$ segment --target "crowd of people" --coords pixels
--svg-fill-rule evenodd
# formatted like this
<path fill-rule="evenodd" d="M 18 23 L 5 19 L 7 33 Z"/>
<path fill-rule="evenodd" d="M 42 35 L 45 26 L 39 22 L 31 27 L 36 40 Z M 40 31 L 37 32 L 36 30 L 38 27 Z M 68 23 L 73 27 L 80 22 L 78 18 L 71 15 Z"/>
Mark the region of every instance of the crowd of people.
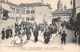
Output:
<path fill-rule="evenodd" d="M 30 41 L 31 33 L 33 33 L 34 38 L 34 42 L 37 42 L 38 40 L 38 39 L 40 28 L 39 29 L 40 26 L 35 23 L 32 27 L 31 29 L 30 25 L 24 25 L 23 28 L 17 24 L 15 24 L 15 34 L 18 35 L 22 35 L 20 34 L 25 35 L 26 35 L 28 41 L 29 39 Z M 46 29 L 45 27 L 43 32 L 45 33 L 43 33 L 44 39 L 44 43 L 46 43 L 46 45 L 49 41 L 51 37 L 53 32 L 52 33 L 53 29 L 51 24 L 49 27 L 47 25 Z"/>
<path fill-rule="evenodd" d="M 26 35 L 26 40 L 30 41 L 28 40 L 30 40 L 32 34 L 30 33 L 33 33 L 34 38 L 34 42 L 37 42 L 38 40 L 39 32 L 40 30 L 39 26 L 35 23 L 36 24 L 32 25 L 32 29 L 30 25 L 26 25 L 22 26 L 17 23 L 15 23 L 15 34 L 13 36 L 13 31 L 12 30 L 8 25 L 8 29 L 7 27 L 6 31 L 4 27 L 2 31 L 1 30 L 2 36 L 2 40 L 6 39 L 4 38 L 8 39 L 10 37 L 15 36 L 19 36 L 21 40 L 21 44 L 23 40 L 22 41 L 22 36 Z M 54 27 L 56 27 L 57 26 L 53 26 L 51 23 L 50 25 L 45 27 L 43 33 L 44 43 L 47 44 L 49 43 L 52 36 L 52 34 L 57 33 L 58 29 Z M 61 35 L 61 43 L 63 44 L 64 43 L 65 45 L 66 37 L 67 36 L 64 30 L 63 33 Z"/>
<path fill-rule="evenodd" d="M 3 28 L 2 32 L 1 30 L 2 35 L 1 39 L 2 38 L 3 41 L 6 37 L 7 40 L 9 37 L 12 37 L 12 33 L 13 33 L 11 28 L 8 26 L 7 29 Z"/>

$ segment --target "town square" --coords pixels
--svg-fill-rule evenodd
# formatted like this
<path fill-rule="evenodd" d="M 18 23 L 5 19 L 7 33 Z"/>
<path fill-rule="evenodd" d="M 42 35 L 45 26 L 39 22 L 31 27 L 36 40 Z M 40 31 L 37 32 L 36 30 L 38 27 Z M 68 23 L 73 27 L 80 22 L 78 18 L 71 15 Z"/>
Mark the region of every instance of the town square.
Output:
<path fill-rule="evenodd" d="M 33 2 L 24 0 L 25 1 L 20 0 L 16 1 L 12 0 L 14 1 L 8 0 L 0 0 L 0 50 L 3 52 L 8 51 L 6 52 L 11 52 L 13 49 L 15 52 L 17 48 L 17 51 L 22 52 L 22 51 L 25 52 L 26 50 L 30 50 L 30 51 L 34 49 L 35 50 L 41 50 L 39 51 L 48 50 L 61 50 L 57 52 L 65 52 L 62 50 L 67 50 L 74 51 L 79 52 L 80 50 L 79 51 L 80 43 L 80 6 L 79 2 L 80 2 L 79 0 L 50 0 L 50 2 L 47 0 L 33 0 Z M 71 46 L 72 48 L 70 48 Z M 73 50 L 71 49 L 73 48 Z M 63 47 L 65 48 L 62 48 Z M 6 50 L 3 50 L 4 49 Z M 8 49 L 10 50 L 7 50 Z M 21 50 L 22 49 L 24 50 Z"/>

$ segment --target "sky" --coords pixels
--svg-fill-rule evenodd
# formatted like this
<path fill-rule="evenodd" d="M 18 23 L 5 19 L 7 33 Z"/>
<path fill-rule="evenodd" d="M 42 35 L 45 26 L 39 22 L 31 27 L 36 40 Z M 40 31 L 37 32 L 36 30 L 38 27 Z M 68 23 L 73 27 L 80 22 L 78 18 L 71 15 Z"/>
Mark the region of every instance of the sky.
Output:
<path fill-rule="evenodd" d="M 15 4 L 19 4 L 23 2 L 24 3 L 30 3 L 41 2 L 41 0 L 9 0 L 7 1 L 11 2 Z M 44 4 L 49 3 L 51 6 L 53 11 L 57 8 L 57 4 L 58 0 L 43 0 L 43 2 Z M 68 7 L 66 8 L 71 8 L 70 1 L 72 0 L 61 0 L 64 6 L 65 5 Z M 76 0 L 76 7 L 79 6 L 80 6 L 80 0 Z M 80 11 L 79 9 L 78 12 Z"/>

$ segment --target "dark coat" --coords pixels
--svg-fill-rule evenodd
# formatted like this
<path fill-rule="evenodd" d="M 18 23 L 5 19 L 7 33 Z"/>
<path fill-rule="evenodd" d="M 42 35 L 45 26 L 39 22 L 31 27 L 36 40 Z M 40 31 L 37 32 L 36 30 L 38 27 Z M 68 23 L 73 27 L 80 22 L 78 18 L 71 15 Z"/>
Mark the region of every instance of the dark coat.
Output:
<path fill-rule="evenodd" d="M 5 35 L 5 31 L 3 30 L 1 31 L 2 35 Z"/>
<path fill-rule="evenodd" d="M 30 28 L 28 27 L 25 28 L 26 32 L 27 40 L 30 40 L 31 35 Z"/>
<path fill-rule="evenodd" d="M 30 34 L 30 28 L 27 28 L 26 26 L 25 31 L 26 29 L 26 34 Z"/>
<path fill-rule="evenodd" d="M 50 40 L 50 33 L 48 32 L 44 32 L 44 39 L 49 38 Z"/>
<path fill-rule="evenodd" d="M 34 41 L 37 42 L 38 40 L 38 31 L 36 29 L 33 33 L 34 37 Z"/>
<path fill-rule="evenodd" d="M 48 32 L 44 32 L 44 43 L 48 44 L 47 43 L 49 42 L 50 38 L 50 33 Z"/>
<path fill-rule="evenodd" d="M 80 46 L 80 35 L 79 33 L 78 42 Z"/>
<path fill-rule="evenodd" d="M 2 41 L 5 37 L 5 31 L 3 30 L 1 31 L 2 35 Z"/>
<path fill-rule="evenodd" d="M 33 32 L 34 37 L 35 36 L 38 36 L 38 27 L 37 25 Z"/>
<path fill-rule="evenodd" d="M 10 33 L 12 36 L 13 31 L 12 33 L 12 29 L 10 29 Z"/>
<path fill-rule="evenodd" d="M 12 34 L 12 29 L 8 29 L 8 33 Z"/>
<path fill-rule="evenodd" d="M 67 37 L 66 33 L 62 33 L 61 35 L 61 37 L 62 35 L 61 40 L 66 40 L 66 35 Z"/>
<path fill-rule="evenodd" d="M 9 35 L 9 29 L 6 29 L 6 35 Z"/>
<path fill-rule="evenodd" d="M 9 29 L 6 29 L 6 38 L 9 38 Z"/>
<path fill-rule="evenodd" d="M 34 35 L 33 33 L 34 36 L 38 36 L 38 31 L 34 31 Z"/>
<path fill-rule="evenodd" d="M 49 27 L 49 30 L 52 34 L 53 32 L 53 28 L 51 27 Z"/>

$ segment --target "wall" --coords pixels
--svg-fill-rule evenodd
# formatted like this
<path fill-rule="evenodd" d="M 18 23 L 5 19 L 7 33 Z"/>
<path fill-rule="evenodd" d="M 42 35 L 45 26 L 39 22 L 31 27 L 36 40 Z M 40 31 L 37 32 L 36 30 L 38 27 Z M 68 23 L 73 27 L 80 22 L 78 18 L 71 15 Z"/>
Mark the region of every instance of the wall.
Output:
<path fill-rule="evenodd" d="M 67 21 L 65 22 L 69 21 L 69 20 L 71 16 L 71 14 L 53 14 L 56 15 L 52 17 L 54 18 L 55 17 L 61 17 L 62 22 L 63 21 Z M 64 15 L 64 16 L 63 17 L 63 15 Z"/>
<path fill-rule="evenodd" d="M 38 6 L 40 7 L 36 7 L 35 10 L 35 21 L 38 23 L 43 23 L 44 18 L 46 22 L 50 22 L 51 20 L 50 21 L 51 14 L 49 14 L 53 12 L 46 6 Z"/>

